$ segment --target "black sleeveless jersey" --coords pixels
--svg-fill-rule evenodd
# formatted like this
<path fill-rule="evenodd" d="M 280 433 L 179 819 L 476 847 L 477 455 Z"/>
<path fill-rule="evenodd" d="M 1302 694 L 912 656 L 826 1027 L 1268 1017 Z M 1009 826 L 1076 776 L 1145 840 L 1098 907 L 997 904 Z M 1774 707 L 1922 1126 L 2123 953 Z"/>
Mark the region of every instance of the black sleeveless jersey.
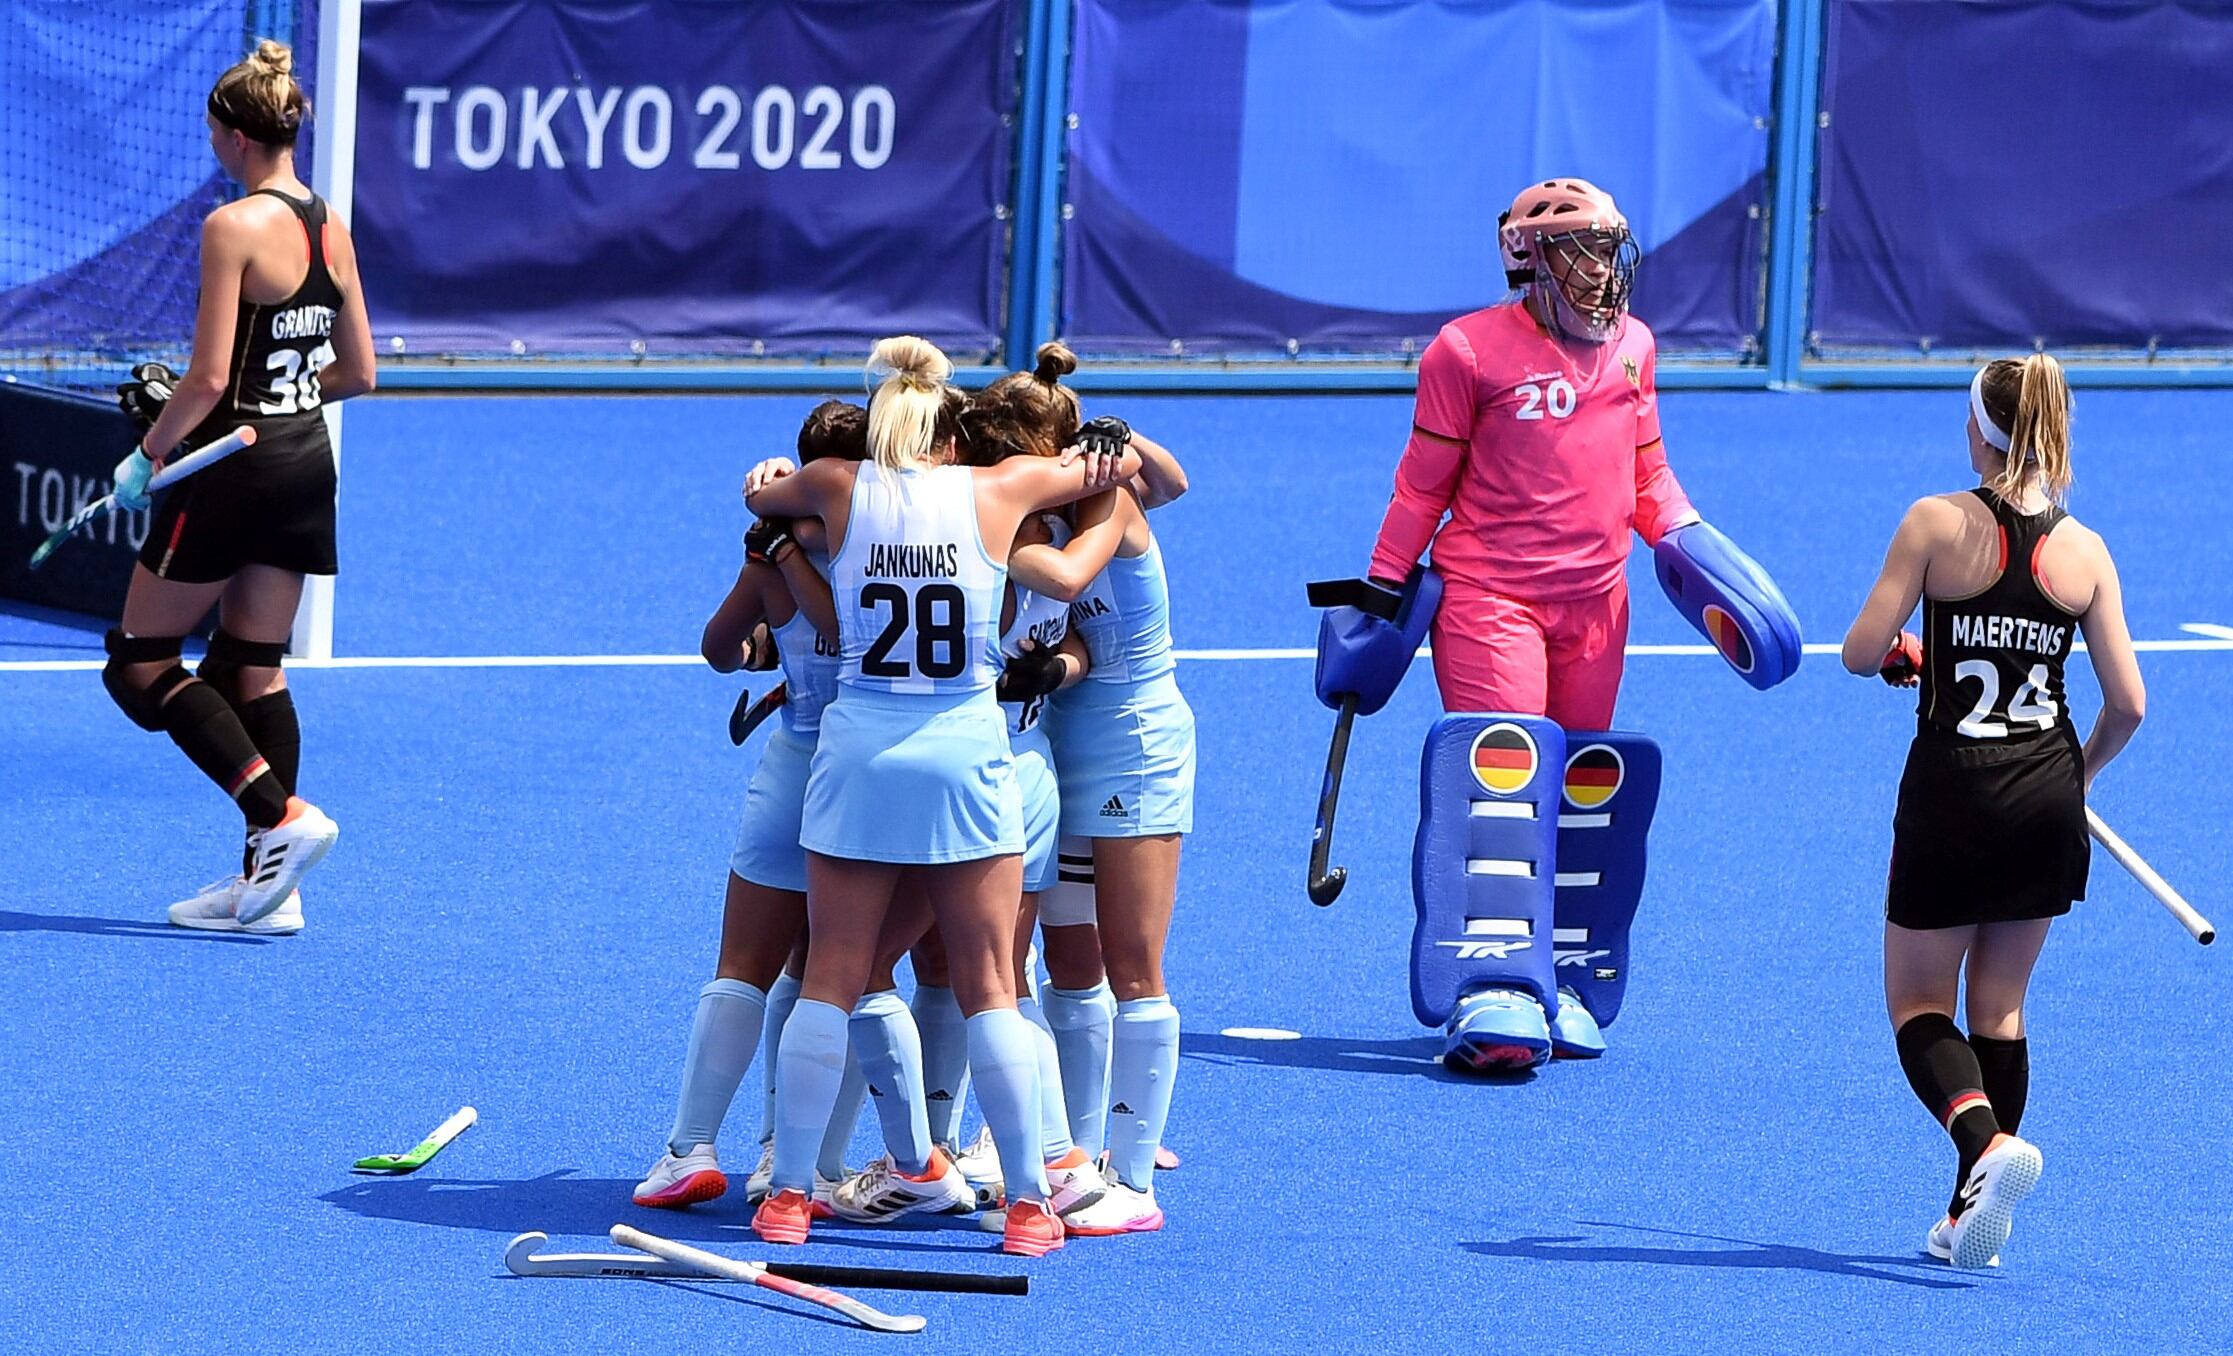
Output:
<path fill-rule="evenodd" d="M 2037 578 L 2037 554 L 2049 533 L 2068 515 L 2056 506 L 2031 516 L 2019 514 L 1988 489 L 1972 490 L 1994 515 L 1999 531 L 1999 571 L 1993 583 L 1977 594 L 1961 599 L 1924 600 L 1924 658 L 1918 709 L 1919 733 L 1941 732 L 1965 740 L 2014 747 L 2045 741 L 2073 741 L 2076 734 L 2065 705 L 2064 667 L 2077 635 L 2077 618 L 2048 598 Z"/>
<path fill-rule="evenodd" d="M 285 300 L 269 305 L 240 300 L 236 313 L 234 345 L 224 397 L 187 442 L 196 447 L 250 421 L 263 431 L 294 416 L 315 420 L 322 402 L 318 373 L 335 359 L 332 335 L 342 297 L 329 271 L 326 244 L 327 206 L 319 197 L 299 201 L 271 188 L 256 191 L 286 204 L 299 221 L 307 241 L 309 266 L 301 285 Z"/>

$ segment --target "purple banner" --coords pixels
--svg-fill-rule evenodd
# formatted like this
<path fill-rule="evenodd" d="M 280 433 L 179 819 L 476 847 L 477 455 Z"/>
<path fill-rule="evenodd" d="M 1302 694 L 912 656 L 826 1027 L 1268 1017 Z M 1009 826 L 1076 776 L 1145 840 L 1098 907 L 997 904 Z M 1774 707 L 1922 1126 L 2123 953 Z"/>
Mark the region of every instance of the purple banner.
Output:
<path fill-rule="evenodd" d="M 911 331 L 964 355 L 996 346 L 1011 217 L 1021 0 L 796 0 L 743 4 L 727 0 L 540 0 L 366 0 L 364 14 L 354 221 L 373 325 L 383 353 L 788 354 L 863 348 L 877 336 Z"/>
<path fill-rule="evenodd" d="M 1614 194 L 1645 252 L 1635 306 L 1670 352 L 1752 354 L 1763 322 L 1762 272 L 1776 16 L 1772 0 L 1076 0 L 1070 63 L 1060 330 L 1084 351 L 1144 355 L 1269 352 L 1391 355 L 1423 348 L 1447 318 L 1500 300 L 1507 292 L 1496 245 L 1496 219 L 1525 185 L 1556 175 L 1584 176 Z"/>
<path fill-rule="evenodd" d="M 2221 5 L 2013 0 L 1991 4 L 1872 0 L 1830 0 L 1824 66 L 1810 345 L 1819 350 L 2104 346 L 2194 348 L 2233 345 L 2233 147 L 2225 83 L 2233 65 L 2233 11 Z"/>

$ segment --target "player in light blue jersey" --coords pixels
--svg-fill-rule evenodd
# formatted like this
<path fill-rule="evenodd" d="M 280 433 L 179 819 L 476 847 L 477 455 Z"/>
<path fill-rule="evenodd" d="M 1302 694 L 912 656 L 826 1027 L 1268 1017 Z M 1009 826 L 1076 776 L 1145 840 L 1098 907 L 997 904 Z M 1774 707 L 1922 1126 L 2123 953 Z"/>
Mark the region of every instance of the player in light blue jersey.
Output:
<path fill-rule="evenodd" d="M 749 786 L 728 879 L 716 979 L 702 988 L 690 1034 L 676 1116 L 666 1147 L 632 1197 L 639 1207 L 679 1208 L 720 1197 L 728 1187 L 715 1153 L 715 1137 L 757 1048 L 770 994 L 806 922 L 806 862 L 799 838 L 808 773 L 823 710 L 836 693 L 839 663 L 836 617 L 825 575 L 828 563 L 799 548 L 782 519 L 762 518 L 746 536 L 747 561 L 704 631 L 701 651 L 715 672 L 733 673 L 743 666 L 748 638 L 764 621 L 777 640 L 787 692 L 779 728 L 769 739 Z M 813 410 L 798 436 L 802 464 L 826 458 L 858 462 L 866 453 L 866 412 L 857 406 L 830 400 Z"/>
<path fill-rule="evenodd" d="M 1080 425 L 1081 409 L 1069 390 L 1054 386 L 1046 397 L 1018 387 L 1012 395 L 1016 415 L 1046 439 L 1128 449 L 1141 459 L 1142 475 L 1076 507 L 1077 534 L 1068 545 L 1018 548 L 1011 567 L 1019 584 L 1070 601 L 1071 626 L 1091 653 L 1088 678 L 1051 700 L 1046 718 L 1062 803 L 1058 882 L 1041 903 L 1050 980 L 1044 1006 L 1056 1039 L 1074 1139 L 1091 1154 L 1109 1143 L 1109 1188 L 1101 1200 L 1065 1217 L 1071 1234 L 1132 1234 L 1162 1227 L 1151 1181 L 1176 1074 L 1179 1022 L 1160 964 L 1173 910 L 1181 842 L 1192 826 L 1194 719 L 1175 681 L 1162 560 L 1144 510 L 1174 500 L 1188 488 L 1184 471 L 1168 452 L 1113 418 Z"/>
<path fill-rule="evenodd" d="M 995 689 L 1006 562 L 1016 531 L 1028 516 L 1139 473 L 1139 455 L 1013 459 L 982 469 L 952 465 L 963 397 L 948 384 L 952 364 L 927 341 L 908 337 L 881 341 L 871 361 L 869 462 L 761 467 L 747 483 L 747 501 L 758 513 L 819 517 L 827 527 L 842 654 L 838 695 L 826 710 L 809 777 L 801 843 L 807 850 L 808 916 L 813 939 L 799 1000 L 785 1029 L 778 1060 L 779 1102 L 771 1192 L 755 1217 L 754 1230 L 767 1242 L 802 1243 L 809 1232 L 812 1161 L 835 1100 L 844 1060 L 847 1018 L 875 966 L 882 925 L 903 875 L 927 892 L 946 946 L 955 993 L 968 1020 L 972 1077 L 999 1150 L 1009 1201 L 1003 1247 L 1032 1257 L 1061 1246 L 1064 1229 L 1048 1202 L 1049 1186 L 1039 1154 L 1039 1071 L 1031 1024 L 1017 1012 L 1014 945 L 1024 843 L 1021 801 Z M 931 1170 L 955 1171 L 939 1152 Z"/>

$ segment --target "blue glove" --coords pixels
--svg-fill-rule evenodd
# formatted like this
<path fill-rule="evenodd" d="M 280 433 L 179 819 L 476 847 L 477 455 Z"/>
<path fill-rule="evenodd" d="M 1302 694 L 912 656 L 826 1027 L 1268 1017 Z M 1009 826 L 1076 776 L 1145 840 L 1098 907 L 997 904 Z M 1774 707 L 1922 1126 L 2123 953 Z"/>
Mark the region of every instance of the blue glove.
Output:
<path fill-rule="evenodd" d="M 129 510 L 143 510 L 152 506 L 147 487 L 155 468 L 141 446 L 136 445 L 131 453 L 117 464 L 113 473 L 114 497 L 118 507 Z"/>

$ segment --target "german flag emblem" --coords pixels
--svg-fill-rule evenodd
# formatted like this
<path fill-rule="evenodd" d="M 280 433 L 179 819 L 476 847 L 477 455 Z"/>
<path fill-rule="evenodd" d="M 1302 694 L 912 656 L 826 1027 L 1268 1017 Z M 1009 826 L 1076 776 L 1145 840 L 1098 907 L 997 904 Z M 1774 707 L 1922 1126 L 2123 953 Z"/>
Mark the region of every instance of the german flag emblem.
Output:
<path fill-rule="evenodd" d="M 1616 749 L 1610 746 L 1599 744 L 1586 747 L 1570 757 L 1565 768 L 1564 798 L 1577 809 L 1594 810 L 1608 803 L 1618 791 L 1624 778 L 1624 763 Z"/>
<path fill-rule="evenodd" d="M 1471 752 L 1472 766 L 1476 780 L 1485 790 L 1498 795 L 1511 795 L 1523 791 L 1535 777 L 1539 764 L 1538 748 L 1525 730 L 1511 722 L 1488 725 L 1474 740 Z"/>
<path fill-rule="evenodd" d="M 1725 610 L 1715 604 L 1707 604 L 1703 610 L 1703 620 L 1706 633 L 1721 653 L 1739 672 L 1749 674 L 1754 668 L 1754 654 L 1737 620 Z"/>

